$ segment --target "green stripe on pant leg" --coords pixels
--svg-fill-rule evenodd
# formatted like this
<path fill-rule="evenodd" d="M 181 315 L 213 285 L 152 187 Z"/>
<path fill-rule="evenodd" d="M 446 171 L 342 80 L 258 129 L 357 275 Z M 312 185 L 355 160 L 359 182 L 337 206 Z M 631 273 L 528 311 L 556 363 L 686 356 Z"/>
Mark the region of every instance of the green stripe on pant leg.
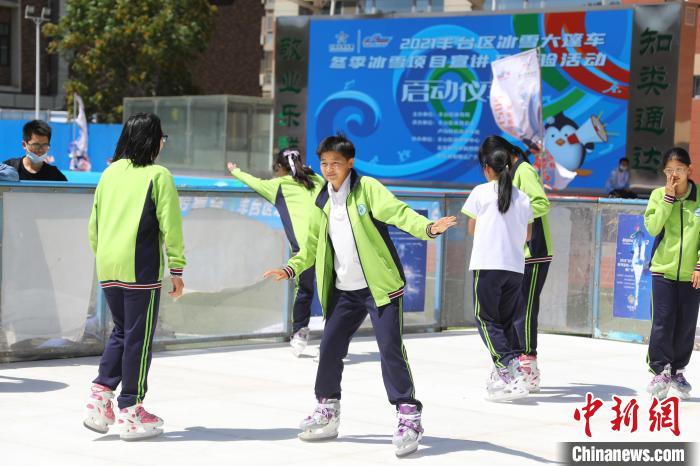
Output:
<path fill-rule="evenodd" d="M 144 334 L 144 340 L 142 346 L 141 359 L 139 373 L 137 396 L 137 404 L 142 402 L 145 393 L 145 382 L 147 370 L 148 355 L 150 344 L 150 336 L 152 329 L 152 319 L 154 303 L 155 290 L 151 290 L 149 304 L 147 310 Z"/>
<path fill-rule="evenodd" d="M 506 367 L 500 362 L 501 357 L 495 350 L 495 348 L 492 343 L 484 321 L 480 317 L 480 310 L 479 297 L 477 292 L 478 286 L 479 275 L 479 271 L 476 271 L 476 276 L 474 282 L 475 310 L 475 316 L 477 320 L 480 324 L 482 329 L 483 335 L 487 345 L 487 349 L 489 350 L 491 355 L 496 358 L 495 365 L 500 368 Z"/>
<path fill-rule="evenodd" d="M 401 349 L 404 360 L 412 386 L 412 390 L 411 397 L 415 399 L 415 384 L 409 362 L 408 361 L 406 350 L 403 341 L 403 296 L 399 298 L 399 315 L 400 335 Z"/>
<path fill-rule="evenodd" d="M 526 307 L 525 330 L 525 350 L 526 354 L 531 353 L 531 331 L 532 309 L 535 295 L 539 270 L 539 264 L 535 264 L 532 271 L 528 302 Z"/>
<path fill-rule="evenodd" d="M 153 319 L 155 308 L 155 298 L 156 290 L 151 290 L 151 295 L 149 303 L 149 308 L 147 318 L 148 323 L 146 337 L 146 346 L 143 375 L 141 383 L 141 402 L 145 395 L 145 388 L 148 371 L 148 361 L 154 329 L 153 326 Z"/>

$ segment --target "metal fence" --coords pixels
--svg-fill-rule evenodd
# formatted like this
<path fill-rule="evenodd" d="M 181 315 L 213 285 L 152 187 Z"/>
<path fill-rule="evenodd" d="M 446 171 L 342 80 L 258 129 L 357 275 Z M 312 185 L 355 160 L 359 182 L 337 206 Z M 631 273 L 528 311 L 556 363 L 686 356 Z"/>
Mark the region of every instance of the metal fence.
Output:
<path fill-rule="evenodd" d="M 69 357 L 100 354 L 110 330 L 109 314 L 98 286 L 93 259 L 86 234 L 94 187 L 24 183 L 0 185 L 0 201 L 2 238 L 0 280 L 0 361 Z M 290 336 L 291 287 L 261 278 L 264 270 L 284 264 L 289 253 L 281 223 L 273 207 L 247 189 L 179 187 L 188 262 L 185 275 L 186 293 L 176 302 L 163 292 L 155 346 L 161 349 L 234 344 L 265 341 L 279 341 Z M 551 221 L 555 252 L 542 298 L 540 328 L 545 331 L 643 342 L 649 333 L 650 321 L 616 318 L 612 313 L 614 263 L 618 214 L 643 214 L 644 202 L 554 197 Z M 473 325 L 472 281 L 468 266 L 472 240 L 466 232 L 466 217 L 459 213 L 468 192 L 393 188 L 396 195 L 433 218 L 456 214 L 461 222 L 437 240 L 427 243 L 423 312 L 408 312 L 405 317 L 406 332 L 426 332 Z M 322 330 L 321 317 L 312 318 L 312 329 Z"/>

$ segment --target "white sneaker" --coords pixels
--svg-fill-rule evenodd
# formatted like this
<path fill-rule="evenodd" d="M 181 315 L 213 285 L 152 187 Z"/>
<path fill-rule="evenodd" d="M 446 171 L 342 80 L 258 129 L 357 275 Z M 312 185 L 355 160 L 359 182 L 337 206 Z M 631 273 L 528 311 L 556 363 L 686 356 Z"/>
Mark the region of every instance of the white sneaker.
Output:
<path fill-rule="evenodd" d="M 120 437 L 123 440 L 137 440 L 149 438 L 157 436 L 163 433 L 162 427 L 164 423 L 162 419 L 146 411 L 140 403 L 139 404 L 126 408 L 120 410 L 120 416 L 118 423 L 121 430 Z"/>
<path fill-rule="evenodd" d="M 113 409 L 112 401 L 114 394 L 110 388 L 99 384 L 93 384 L 91 388 L 91 393 L 87 405 L 87 415 L 83 422 L 84 426 L 92 431 L 104 434 L 108 432 L 109 426 L 114 424 L 115 420 L 115 415 Z"/>
<path fill-rule="evenodd" d="M 540 388 L 540 373 L 537 362 L 537 357 L 533 355 L 527 355 L 523 354 L 518 359 L 521 371 L 524 375 L 526 387 L 529 393 L 539 392 Z"/>
<path fill-rule="evenodd" d="M 340 402 L 336 399 L 320 399 L 313 413 L 304 419 L 300 424 L 302 431 L 298 436 L 301 440 L 308 441 L 333 439 L 337 438 L 340 418 Z"/>
<path fill-rule="evenodd" d="M 308 344 L 310 333 L 310 329 L 307 327 L 303 327 L 295 333 L 290 341 L 290 345 L 292 349 L 292 353 L 298 358 L 303 353 L 306 348 Z"/>

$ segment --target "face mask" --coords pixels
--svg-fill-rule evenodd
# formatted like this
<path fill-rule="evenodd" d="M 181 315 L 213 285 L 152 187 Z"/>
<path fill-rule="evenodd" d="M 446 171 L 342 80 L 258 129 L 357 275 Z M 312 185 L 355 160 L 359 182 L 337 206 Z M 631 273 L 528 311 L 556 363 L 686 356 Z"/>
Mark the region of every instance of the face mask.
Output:
<path fill-rule="evenodd" d="M 45 162 L 47 158 L 46 154 L 40 156 L 28 150 L 27 149 L 26 154 L 29 159 L 33 164 L 37 164 Z"/>
<path fill-rule="evenodd" d="M 629 169 L 627 168 L 629 167 L 620 165 L 619 168 L 620 171 L 626 171 Z"/>

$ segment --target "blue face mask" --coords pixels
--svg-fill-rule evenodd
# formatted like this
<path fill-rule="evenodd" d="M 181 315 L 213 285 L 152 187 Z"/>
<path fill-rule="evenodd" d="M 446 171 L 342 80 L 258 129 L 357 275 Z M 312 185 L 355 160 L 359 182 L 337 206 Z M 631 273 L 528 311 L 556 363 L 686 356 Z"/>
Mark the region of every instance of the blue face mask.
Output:
<path fill-rule="evenodd" d="M 38 164 L 43 163 L 47 160 L 47 155 L 45 154 L 40 156 L 28 150 L 26 152 L 27 157 L 28 157 L 32 164 Z"/>

